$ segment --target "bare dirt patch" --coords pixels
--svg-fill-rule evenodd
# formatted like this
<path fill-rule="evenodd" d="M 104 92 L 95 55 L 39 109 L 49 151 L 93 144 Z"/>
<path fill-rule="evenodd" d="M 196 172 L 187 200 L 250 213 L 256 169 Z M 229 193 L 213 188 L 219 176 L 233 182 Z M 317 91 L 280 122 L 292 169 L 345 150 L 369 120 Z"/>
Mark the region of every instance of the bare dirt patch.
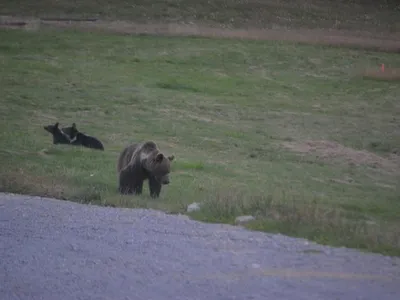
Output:
<path fill-rule="evenodd" d="M 329 29 L 298 29 L 294 30 L 284 29 L 258 29 L 254 28 L 240 29 L 231 29 L 207 26 L 200 24 L 151 23 L 141 24 L 125 21 L 85 20 L 81 20 L 73 19 L 69 20 L 61 19 L 37 19 L 8 16 L 0 16 L 0 27 L 33 29 L 37 30 L 41 27 L 66 28 L 78 29 L 84 31 L 91 31 L 108 32 L 118 34 L 137 34 L 171 36 L 195 36 L 216 38 L 229 38 L 253 40 L 290 41 L 302 43 L 369 49 L 378 51 L 393 52 L 400 53 L 400 37 L 398 33 L 391 34 L 387 33 L 375 34 L 367 32 Z"/>
<path fill-rule="evenodd" d="M 400 68 L 385 68 L 384 70 L 370 69 L 365 70 L 363 74 L 362 74 L 364 78 L 367 78 L 381 80 L 386 80 L 390 81 L 393 80 L 400 81 Z"/>
<path fill-rule="evenodd" d="M 295 152 L 303 154 L 315 154 L 320 159 L 324 161 L 343 161 L 348 164 L 357 166 L 364 165 L 384 170 L 390 172 L 394 172 L 396 173 L 400 171 L 400 158 L 394 155 L 387 158 L 385 158 L 365 150 L 356 150 L 331 141 L 319 140 L 320 141 L 284 142 L 283 146 Z"/>

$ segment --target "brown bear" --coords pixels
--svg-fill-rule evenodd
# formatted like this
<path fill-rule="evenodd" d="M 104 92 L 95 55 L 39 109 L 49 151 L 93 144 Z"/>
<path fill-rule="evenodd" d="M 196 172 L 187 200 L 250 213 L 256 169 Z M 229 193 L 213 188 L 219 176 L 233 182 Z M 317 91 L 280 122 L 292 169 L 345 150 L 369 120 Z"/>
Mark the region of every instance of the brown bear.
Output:
<path fill-rule="evenodd" d="M 160 152 L 156 144 L 152 141 L 147 141 L 143 143 L 135 143 L 128 146 L 121 152 L 118 161 L 117 170 L 119 174 L 119 192 L 122 194 L 134 194 L 139 195 L 142 193 L 143 183 L 148 178 L 149 182 L 150 195 L 153 199 L 159 197 L 162 185 L 169 184 L 169 174 L 171 170 L 170 162 L 174 159 L 174 155 L 167 157 Z"/>

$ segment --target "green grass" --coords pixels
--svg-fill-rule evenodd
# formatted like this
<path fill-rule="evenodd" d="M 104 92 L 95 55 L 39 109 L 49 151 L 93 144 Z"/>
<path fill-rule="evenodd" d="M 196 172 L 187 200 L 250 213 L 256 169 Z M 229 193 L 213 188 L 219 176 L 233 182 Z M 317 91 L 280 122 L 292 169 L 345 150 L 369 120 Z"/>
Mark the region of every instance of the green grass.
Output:
<path fill-rule="evenodd" d="M 292 28 L 328 28 L 352 30 L 361 30 L 369 32 L 397 32 L 400 28 L 399 17 L 399 7 L 395 0 L 378 1 L 380 3 L 371 3 L 355 0 L 351 1 L 345 0 L 336 1 L 330 0 L 257 0 L 246 1 L 238 0 L 155 0 L 151 1 L 143 0 L 128 1 L 124 0 L 79 0 L 75 1 L 61 0 L 57 1 L 45 0 L 38 1 L 20 0 L 3 0 L 0 4 L 0 11 L 2 15 L 16 15 L 42 17 L 58 17 L 116 19 L 129 20 L 141 23 L 167 22 L 182 23 L 198 23 L 228 27 L 244 28 L 269 28 L 273 27 Z"/>
<path fill-rule="evenodd" d="M 399 157 L 393 154 L 400 145 L 399 114 L 400 83 L 361 79 L 355 71 L 360 67 L 385 65 L 400 66 L 400 56 L 393 54 L 275 42 L 243 41 L 191 38 L 117 36 L 84 32 L 44 30 L 37 32 L 0 30 L 0 80 L 2 103 L 0 107 L 0 158 L 2 166 L 0 174 L 0 190 L 57 197 L 81 202 L 116 206 L 157 208 L 173 213 L 182 213 L 191 202 L 203 202 L 202 210 L 192 215 L 201 220 L 232 223 L 237 215 L 252 214 L 258 217 L 248 228 L 302 236 L 325 244 L 342 245 L 400 256 L 400 228 Z M 164 187 L 160 199 L 149 199 L 147 185 L 142 197 L 122 196 L 117 195 L 117 158 L 122 149 L 132 141 L 154 140 L 167 155 L 175 154 L 170 186 Z M 102 139 L 105 147 L 104 152 L 52 144 L 51 137 L 42 127 L 57 121 L 64 127 L 76 122 L 79 130 Z M 299 154 L 296 150 L 304 150 L 305 141 L 315 141 L 319 151 Z M 323 144 L 318 141 L 329 141 L 345 146 L 342 151 Z"/>

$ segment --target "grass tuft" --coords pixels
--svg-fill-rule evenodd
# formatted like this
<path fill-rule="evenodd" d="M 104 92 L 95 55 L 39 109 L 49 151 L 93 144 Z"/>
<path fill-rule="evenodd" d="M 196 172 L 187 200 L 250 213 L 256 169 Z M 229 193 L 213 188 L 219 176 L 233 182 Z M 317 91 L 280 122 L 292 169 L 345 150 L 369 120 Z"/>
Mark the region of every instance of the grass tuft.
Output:
<path fill-rule="evenodd" d="M 194 87 L 184 84 L 180 83 L 176 81 L 169 81 L 171 82 L 166 82 L 158 83 L 156 86 L 163 89 L 174 90 L 181 91 L 196 92 L 200 92 L 202 91 Z"/>
<path fill-rule="evenodd" d="M 100 191 L 94 187 L 88 188 L 86 186 L 86 188 L 78 190 L 72 193 L 69 197 L 70 200 L 78 202 L 78 203 L 87 204 L 104 205 L 105 203 L 102 199 L 102 195 L 101 191 Z"/>
<path fill-rule="evenodd" d="M 204 170 L 205 167 L 203 163 L 201 162 L 180 161 L 179 161 L 173 164 L 173 170 Z"/>

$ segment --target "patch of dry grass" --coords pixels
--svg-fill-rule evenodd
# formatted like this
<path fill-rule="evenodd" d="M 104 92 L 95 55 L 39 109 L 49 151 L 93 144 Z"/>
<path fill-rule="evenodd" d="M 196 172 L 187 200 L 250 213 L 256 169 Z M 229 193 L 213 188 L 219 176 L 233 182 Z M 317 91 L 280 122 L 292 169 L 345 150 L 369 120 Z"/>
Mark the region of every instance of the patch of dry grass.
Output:
<path fill-rule="evenodd" d="M 322 140 L 316 141 L 304 140 L 306 141 L 300 141 L 282 142 L 283 146 L 295 152 L 308 155 L 315 155 L 319 159 L 326 162 L 338 163 L 342 163 L 357 166 L 362 165 L 369 166 L 376 168 L 395 174 L 400 175 L 400 158 L 397 154 L 389 155 L 386 158 L 366 150 L 358 150 L 346 147 L 336 142 Z"/>
<path fill-rule="evenodd" d="M 350 213 L 342 209 L 313 201 L 306 201 L 300 198 L 294 198 L 289 195 L 282 194 L 278 195 L 261 195 L 257 196 L 240 192 L 231 189 L 216 192 L 214 197 L 206 199 L 201 207 L 201 212 L 191 213 L 195 217 L 212 221 L 234 223 L 235 216 L 251 214 L 257 218 L 246 225 L 247 228 L 255 230 L 265 230 L 269 232 L 277 232 L 294 236 L 300 235 L 323 244 L 344 245 L 351 247 L 386 253 L 390 255 L 400 255 L 400 222 L 388 224 L 384 223 L 378 223 L 359 213 Z"/>
<path fill-rule="evenodd" d="M 58 199 L 66 199 L 68 192 L 68 186 L 57 178 L 45 176 L 31 174 L 22 169 L 2 171 L 0 175 L 0 192 L 7 192 L 25 194 L 33 195 L 38 196 L 43 196 L 54 197 Z"/>
<path fill-rule="evenodd" d="M 289 29 L 306 28 L 313 29 L 317 28 L 358 31 L 362 30 L 376 34 L 385 32 L 394 33 L 398 31 L 400 25 L 398 19 L 399 7 L 395 1 L 387 1 L 373 2 L 369 1 L 297 0 L 253 0 L 249 1 L 235 0 L 201 0 L 197 1 L 189 0 L 154 0 L 150 2 L 146 0 L 137 0 L 133 2 L 122 0 L 107 1 L 103 0 L 84 0 L 74 1 L 60 0 L 56 1 L 44 0 L 34 2 L 26 0 L 3 0 L 0 4 L 0 12 L 4 15 L 33 16 L 49 19 L 59 18 L 82 19 L 97 19 L 134 21 L 142 24 L 155 23 L 202 24 L 213 27 L 236 28 L 276 28 Z"/>

